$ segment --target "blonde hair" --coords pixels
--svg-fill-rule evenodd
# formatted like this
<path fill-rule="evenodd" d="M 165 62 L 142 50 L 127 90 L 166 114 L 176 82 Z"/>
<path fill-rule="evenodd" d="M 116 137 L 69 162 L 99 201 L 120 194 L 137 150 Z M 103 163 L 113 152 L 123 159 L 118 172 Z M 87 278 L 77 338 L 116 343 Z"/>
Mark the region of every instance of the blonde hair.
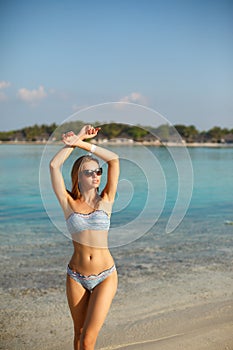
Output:
<path fill-rule="evenodd" d="M 87 162 L 94 161 L 100 166 L 99 163 L 98 159 L 95 158 L 90 155 L 86 155 L 78 158 L 74 163 L 71 171 L 72 189 L 71 191 L 67 190 L 67 192 L 71 195 L 74 200 L 81 198 L 81 193 L 79 185 L 79 174 L 82 169 L 82 165 Z"/>

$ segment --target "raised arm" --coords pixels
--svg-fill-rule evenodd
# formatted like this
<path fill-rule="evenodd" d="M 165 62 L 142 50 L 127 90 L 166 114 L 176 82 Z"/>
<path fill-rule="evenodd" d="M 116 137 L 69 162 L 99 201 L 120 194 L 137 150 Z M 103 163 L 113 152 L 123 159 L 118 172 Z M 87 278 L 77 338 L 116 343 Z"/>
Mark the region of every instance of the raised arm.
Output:
<path fill-rule="evenodd" d="M 119 159 L 117 154 L 109 150 L 99 146 L 94 145 L 88 142 L 86 142 L 83 140 L 92 138 L 96 136 L 100 128 L 94 128 L 89 125 L 87 125 L 80 131 L 79 135 L 75 135 L 73 132 L 63 135 L 63 141 L 67 146 L 74 147 L 78 147 L 89 152 L 93 153 L 104 161 L 108 163 L 108 171 L 107 182 L 105 187 L 101 194 L 103 198 L 108 201 L 113 202 L 115 197 L 118 182 L 119 174 Z"/>
<path fill-rule="evenodd" d="M 68 195 L 64 181 L 61 168 L 66 159 L 67 159 L 74 149 L 74 147 L 65 145 L 53 158 L 50 163 L 50 172 L 53 189 L 64 211 L 66 211 L 67 207 L 68 201 L 67 202 Z"/>

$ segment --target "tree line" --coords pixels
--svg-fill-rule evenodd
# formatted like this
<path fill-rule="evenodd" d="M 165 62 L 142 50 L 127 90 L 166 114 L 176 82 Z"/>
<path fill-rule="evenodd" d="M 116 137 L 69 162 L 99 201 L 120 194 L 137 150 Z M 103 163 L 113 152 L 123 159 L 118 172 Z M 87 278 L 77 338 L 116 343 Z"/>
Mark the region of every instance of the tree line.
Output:
<path fill-rule="evenodd" d="M 110 123 L 96 122 L 92 125 L 96 126 L 100 125 L 101 129 L 97 136 L 97 141 L 103 139 L 113 139 L 118 138 L 127 139 L 131 139 L 138 142 L 158 140 L 162 142 L 175 142 L 180 141 L 180 138 L 187 143 L 198 142 L 233 143 L 233 129 L 223 128 L 216 126 L 206 131 L 198 131 L 194 125 L 189 126 L 178 124 L 173 126 L 168 124 L 161 125 L 157 127 L 145 126 L 140 125 L 132 126 L 127 124 L 117 123 Z M 36 124 L 33 126 L 23 128 L 18 130 L 6 131 L 0 132 L 0 141 L 5 142 L 3 141 L 13 142 L 17 141 L 34 142 L 45 142 L 51 138 L 54 141 L 60 141 L 62 133 L 71 130 L 77 133 L 85 124 L 83 121 L 67 122 L 60 126 L 55 123 L 48 125 L 43 124 L 39 126 Z"/>

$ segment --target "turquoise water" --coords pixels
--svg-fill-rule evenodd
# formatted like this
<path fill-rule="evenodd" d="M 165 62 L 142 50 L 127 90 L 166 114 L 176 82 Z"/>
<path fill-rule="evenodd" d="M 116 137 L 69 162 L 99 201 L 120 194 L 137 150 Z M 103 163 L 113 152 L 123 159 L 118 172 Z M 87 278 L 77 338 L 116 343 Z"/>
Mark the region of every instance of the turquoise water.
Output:
<path fill-rule="evenodd" d="M 121 175 L 117 198 L 112 218 L 112 229 L 116 228 L 116 233 L 127 235 L 123 225 L 131 223 L 130 231 L 135 231 L 135 239 L 129 238 L 128 242 L 111 250 L 118 266 L 119 276 L 133 278 L 141 272 L 144 276 L 152 275 L 156 278 L 174 276 L 183 271 L 187 271 L 194 265 L 203 266 L 210 265 L 230 269 L 233 257 L 233 225 L 226 225 L 225 221 L 233 221 L 233 148 L 189 148 L 189 152 L 194 176 L 192 198 L 185 216 L 180 224 L 173 232 L 168 234 L 165 229 L 177 197 L 179 176 L 177 174 L 175 164 L 166 148 L 149 147 L 150 157 L 143 147 L 112 146 L 113 150 L 125 155 L 121 160 Z M 62 234 L 59 225 L 64 221 L 51 188 L 46 168 L 40 167 L 44 146 L 38 145 L 0 145 L 1 184 L 0 211 L 1 266 L 3 272 L 8 266 L 7 275 L 3 273 L 1 281 L 3 289 L 16 288 L 59 288 L 63 286 L 66 265 L 72 252 L 72 245 L 70 240 Z M 75 155 L 69 159 L 64 170 L 67 186 L 69 186 L 69 170 Z M 49 146 L 48 159 L 58 150 L 60 146 Z M 152 195 L 153 204 L 146 209 L 148 194 Z M 146 207 L 141 220 L 134 226 L 134 221 Z M 138 167 L 136 160 L 144 162 L 145 169 Z M 148 186 L 148 178 L 154 179 L 154 186 Z M 145 226 L 150 228 L 146 232 L 140 229 Z M 39 173 L 41 177 L 43 183 L 39 183 Z M 183 172 L 187 168 L 184 161 Z M 49 203 L 43 203 L 40 190 L 44 201 Z M 155 162 L 154 169 L 151 162 Z M 189 183 L 183 185 L 189 187 Z M 48 216 L 52 213 L 52 219 Z"/>

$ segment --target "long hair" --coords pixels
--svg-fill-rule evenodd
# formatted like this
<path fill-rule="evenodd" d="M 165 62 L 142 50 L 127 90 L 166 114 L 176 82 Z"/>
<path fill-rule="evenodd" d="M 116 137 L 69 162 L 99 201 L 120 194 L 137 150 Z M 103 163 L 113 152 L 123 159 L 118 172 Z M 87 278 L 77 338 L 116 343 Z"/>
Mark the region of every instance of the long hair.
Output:
<path fill-rule="evenodd" d="M 80 157 L 74 162 L 71 172 L 72 188 L 72 190 L 71 191 L 67 190 L 67 192 L 71 195 L 74 200 L 81 198 L 81 193 L 79 185 L 79 174 L 82 169 L 82 165 L 87 162 L 91 161 L 95 161 L 100 167 L 98 159 L 95 158 L 90 155 L 85 155 Z"/>

